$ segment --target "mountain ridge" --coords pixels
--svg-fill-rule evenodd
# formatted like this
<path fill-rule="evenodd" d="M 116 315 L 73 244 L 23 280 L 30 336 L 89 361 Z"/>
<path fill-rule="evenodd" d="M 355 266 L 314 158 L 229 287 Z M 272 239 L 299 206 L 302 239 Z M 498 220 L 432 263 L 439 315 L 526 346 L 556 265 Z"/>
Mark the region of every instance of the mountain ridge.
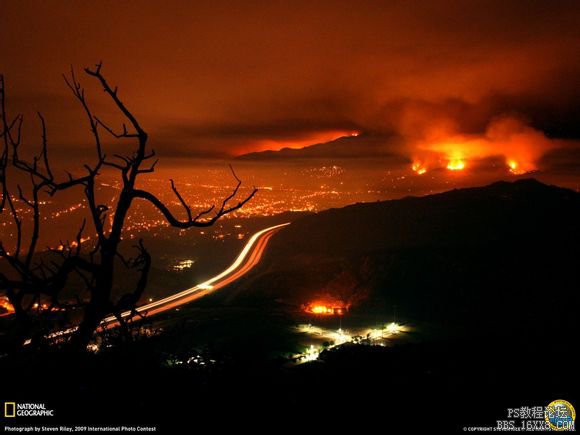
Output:
<path fill-rule="evenodd" d="M 286 147 L 279 150 L 270 150 L 253 152 L 237 156 L 234 160 L 249 161 L 263 161 L 285 159 L 296 159 L 329 158 L 333 159 L 342 158 L 379 157 L 393 157 L 397 155 L 389 151 L 394 143 L 399 143 L 401 139 L 394 135 L 387 136 L 383 135 L 362 134 L 355 136 L 342 136 L 333 140 L 326 142 L 317 143 L 299 148 L 294 148 Z"/>

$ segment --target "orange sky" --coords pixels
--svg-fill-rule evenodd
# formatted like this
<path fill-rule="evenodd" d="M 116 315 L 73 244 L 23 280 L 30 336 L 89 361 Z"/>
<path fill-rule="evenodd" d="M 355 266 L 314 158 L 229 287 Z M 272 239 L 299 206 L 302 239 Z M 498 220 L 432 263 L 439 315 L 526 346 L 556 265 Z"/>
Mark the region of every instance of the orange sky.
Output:
<path fill-rule="evenodd" d="M 160 156 L 227 156 L 269 147 L 295 146 L 330 139 L 343 132 L 395 132 L 417 142 L 432 119 L 453 126 L 453 134 L 484 136 L 497 117 L 516 116 L 530 128 L 554 137 L 580 137 L 579 78 L 580 70 L 580 4 L 576 1 L 541 2 L 527 1 L 431 1 L 410 3 L 406 1 L 305 1 L 281 2 L 125 1 L 75 2 L 23 0 L 3 3 L 0 15 L 0 70 L 7 78 L 10 108 L 26 114 L 29 125 L 25 139 L 32 143 L 38 130 L 32 129 L 35 110 L 42 110 L 47 119 L 54 155 L 82 154 L 90 139 L 79 108 L 64 85 L 61 75 L 72 64 L 79 68 L 103 60 L 105 73 L 120 89 L 121 98 L 138 114 Z M 98 114 L 112 122 L 116 119 L 99 89 L 87 77 L 82 77 Z"/>

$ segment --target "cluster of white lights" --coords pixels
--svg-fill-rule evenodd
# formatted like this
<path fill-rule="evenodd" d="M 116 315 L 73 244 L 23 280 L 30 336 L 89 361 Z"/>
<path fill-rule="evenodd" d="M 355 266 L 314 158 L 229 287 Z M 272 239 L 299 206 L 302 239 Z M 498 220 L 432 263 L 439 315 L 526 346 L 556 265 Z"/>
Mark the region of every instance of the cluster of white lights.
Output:
<path fill-rule="evenodd" d="M 365 343 L 363 335 L 352 335 L 340 328 L 335 331 L 328 330 L 308 324 L 309 325 L 299 325 L 296 329 L 300 332 L 320 338 L 328 338 L 331 343 L 327 348 L 328 350 L 347 343 Z M 408 327 L 405 327 L 395 322 L 391 322 L 380 329 L 369 329 L 365 335 L 367 340 L 370 340 L 374 344 L 385 345 L 379 341 L 401 332 L 408 331 Z M 295 356 L 295 360 L 299 363 L 303 363 L 317 360 L 323 349 L 319 346 L 311 344 L 303 353 Z"/>

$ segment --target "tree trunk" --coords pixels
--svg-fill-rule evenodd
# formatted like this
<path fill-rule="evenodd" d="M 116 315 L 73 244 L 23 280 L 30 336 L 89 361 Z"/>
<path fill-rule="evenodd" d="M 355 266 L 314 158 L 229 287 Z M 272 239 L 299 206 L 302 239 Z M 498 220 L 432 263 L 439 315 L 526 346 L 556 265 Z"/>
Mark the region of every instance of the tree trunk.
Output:
<path fill-rule="evenodd" d="M 93 335 L 103 318 L 110 313 L 111 304 L 110 299 L 112 290 L 113 278 L 114 256 L 106 252 L 103 256 L 99 270 L 96 279 L 96 285 L 92 292 L 90 301 L 85 310 L 83 319 L 80 324 L 69 343 L 70 347 L 74 350 L 84 352 L 93 337 Z"/>

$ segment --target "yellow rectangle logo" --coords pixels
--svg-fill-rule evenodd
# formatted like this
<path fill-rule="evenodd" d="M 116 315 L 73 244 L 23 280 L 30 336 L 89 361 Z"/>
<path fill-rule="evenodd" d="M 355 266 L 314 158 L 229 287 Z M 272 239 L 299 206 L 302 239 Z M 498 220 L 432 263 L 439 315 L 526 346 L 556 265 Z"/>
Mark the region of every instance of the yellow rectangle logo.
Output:
<path fill-rule="evenodd" d="M 4 411 L 4 416 L 8 418 L 11 418 L 16 416 L 16 403 L 14 402 L 5 402 Z"/>

